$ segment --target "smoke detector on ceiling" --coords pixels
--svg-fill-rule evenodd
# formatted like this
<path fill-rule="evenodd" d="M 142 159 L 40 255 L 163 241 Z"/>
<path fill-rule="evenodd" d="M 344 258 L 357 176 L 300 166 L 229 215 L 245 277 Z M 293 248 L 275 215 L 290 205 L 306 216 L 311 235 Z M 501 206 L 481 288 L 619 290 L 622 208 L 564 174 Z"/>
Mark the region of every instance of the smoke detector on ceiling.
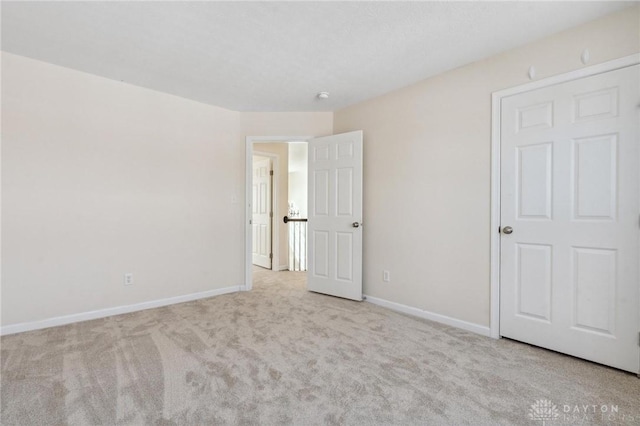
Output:
<path fill-rule="evenodd" d="M 317 97 L 320 99 L 328 99 L 329 97 L 329 92 L 324 91 L 317 93 Z"/>

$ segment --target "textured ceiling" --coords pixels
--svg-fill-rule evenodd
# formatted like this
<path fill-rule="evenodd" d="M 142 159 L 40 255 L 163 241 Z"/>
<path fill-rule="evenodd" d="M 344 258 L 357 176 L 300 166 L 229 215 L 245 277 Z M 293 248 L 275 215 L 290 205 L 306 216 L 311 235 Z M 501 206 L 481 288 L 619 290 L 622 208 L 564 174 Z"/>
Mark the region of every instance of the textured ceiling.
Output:
<path fill-rule="evenodd" d="M 452 68 L 466 64 L 627 7 L 630 3 L 606 2 L 190 2 L 12 2 L 2 1 L 2 49 L 9 52 L 234 110 L 245 111 L 331 111 L 399 88 Z M 330 91 L 331 99 L 320 101 L 314 97 L 318 91 Z"/>

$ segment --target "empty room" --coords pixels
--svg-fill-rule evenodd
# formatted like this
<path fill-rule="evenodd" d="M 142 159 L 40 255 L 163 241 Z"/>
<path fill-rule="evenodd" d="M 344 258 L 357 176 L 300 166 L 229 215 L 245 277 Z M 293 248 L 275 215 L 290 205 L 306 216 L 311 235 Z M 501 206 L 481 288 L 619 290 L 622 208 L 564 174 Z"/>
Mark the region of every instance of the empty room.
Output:
<path fill-rule="evenodd" d="M 1 1 L 1 156 L 0 425 L 505 425 L 640 424 L 640 3 L 612 1 L 524 2 L 38 1 Z"/>

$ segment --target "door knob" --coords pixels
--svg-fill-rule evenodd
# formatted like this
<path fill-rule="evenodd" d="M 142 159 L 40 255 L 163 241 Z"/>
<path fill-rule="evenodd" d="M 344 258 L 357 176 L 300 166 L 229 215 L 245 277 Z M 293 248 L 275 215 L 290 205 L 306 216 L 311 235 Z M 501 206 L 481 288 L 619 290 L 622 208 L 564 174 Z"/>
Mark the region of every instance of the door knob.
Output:
<path fill-rule="evenodd" d="M 360 223 L 356 222 L 355 222 L 351 225 L 355 228 L 358 228 L 360 225 Z"/>
<path fill-rule="evenodd" d="M 513 232 L 513 228 L 510 226 L 505 226 L 502 230 L 503 233 L 506 234 L 511 234 Z"/>

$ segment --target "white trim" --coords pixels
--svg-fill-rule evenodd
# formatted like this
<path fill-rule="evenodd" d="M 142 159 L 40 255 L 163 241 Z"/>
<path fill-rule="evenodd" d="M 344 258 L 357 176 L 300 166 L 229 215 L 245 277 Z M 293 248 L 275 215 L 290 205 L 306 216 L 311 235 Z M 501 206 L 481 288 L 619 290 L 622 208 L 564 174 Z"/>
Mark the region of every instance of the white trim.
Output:
<path fill-rule="evenodd" d="M 90 320 L 155 308 L 197 300 L 225 294 L 237 292 L 241 290 L 241 286 L 228 287 L 174 297 L 121 306 L 51 318 L 43 320 L 31 322 L 21 323 L 0 327 L 0 336 L 8 335 L 28 331 L 42 329 Z"/>
<path fill-rule="evenodd" d="M 414 316 L 458 328 L 488 337 L 490 336 L 490 328 L 486 326 L 481 325 L 465 321 L 439 314 L 413 307 L 365 295 L 365 301 L 395 311 Z"/>
<path fill-rule="evenodd" d="M 549 77 L 510 88 L 505 89 L 492 93 L 492 97 L 497 97 L 501 98 L 547 87 L 552 85 L 559 84 L 574 80 L 620 69 L 635 65 L 640 63 L 640 53 L 635 54 L 591 66 L 586 67 L 565 73 Z"/>
<path fill-rule="evenodd" d="M 490 324 L 490 336 L 493 338 L 500 338 L 499 325 L 500 297 L 500 235 L 498 232 L 500 225 L 501 215 L 501 206 L 500 202 L 501 198 L 500 185 L 501 173 L 500 140 L 500 132 L 501 122 L 500 117 L 501 111 L 500 106 L 502 97 L 497 92 L 492 94 L 492 125 L 491 142 L 491 190 L 490 203 L 491 207 L 490 230 Z"/>
<path fill-rule="evenodd" d="M 251 186 L 252 178 L 252 167 L 253 143 L 278 143 L 301 142 L 308 142 L 314 136 L 247 136 L 245 140 L 245 275 L 245 282 L 241 289 L 249 292 L 252 288 L 252 267 L 251 244 L 252 231 L 250 223 L 252 216 L 251 206 L 252 196 L 252 190 Z"/>
<path fill-rule="evenodd" d="M 500 130 L 501 125 L 500 118 L 501 112 L 500 108 L 502 99 L 506 97 L 570 81 L 640 64 L 640 53 L 576 70 L 492 93 L 491 178 L 491 248 L 490 275 L 491 279 L 490 312 L 490 323 L 491 337 L 500 338 L 499 323 L 500 299 L 500 235 L 497 230 L 500 225 Z"/>
<path fill-rule="evenodd" d="M 271 251 L 272 255 L 271 264 L 271 270 L 277 271 L 277 266 L 280 262 L 280 257 L 279 253 L 280 243 L 279 238 L 280 234 L 279 229 L 280 224 L 277 220 L 280 216 L 278 200 L 279 176 L 280 172 L 279 155 L 274 153 L 265 152 L 253 150 L 251 155 L 255 155 L 269 158 L 271 161 L 271 167 L 273 172 L 271 184 L 272 204 L 271 208 L 273 215 L 271 218 Z M 252 171 L 253 169 L 253 161 L 252 163 Z"/>

